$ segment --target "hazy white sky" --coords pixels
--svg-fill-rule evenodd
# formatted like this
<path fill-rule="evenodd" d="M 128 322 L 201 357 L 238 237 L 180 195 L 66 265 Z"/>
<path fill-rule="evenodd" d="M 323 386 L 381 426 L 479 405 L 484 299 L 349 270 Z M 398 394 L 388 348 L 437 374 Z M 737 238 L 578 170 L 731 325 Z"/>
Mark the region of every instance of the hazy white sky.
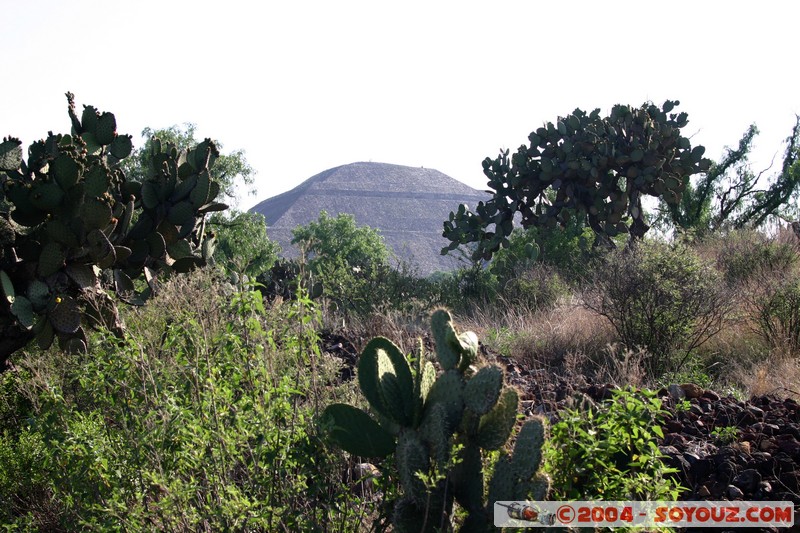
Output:
<path fill-rule="evenodd" d="M 758 161 L 766 165 L 789 134 L 800 106 L 796 29 L 800 20 L 800 2 L 784 1 L 533 1 L 452 2 L 448 1 L 222 1 L 0 0 L 0 41 L 3 81 L 0 91 L 0 134 L 20 137 L 26 145 L 52 131 L 69 132 L 64 92 L 73 91 L 78 102 L 116 113 L 119 132 L 132 134 L 138 147 L 142 128 L 194 122 L 200 135 L 219 139 L 226 150 L 243 149 L 256 172 L 257 196 L 241 198 L 242 209 L 291 188 L 327 168 L 362 160 L 434 168 L 478 188 L 486 188 L 480 161 L 504 148 L 516 149 L 533 129 L 577 108 L 609 110 L 616 103 L 634 104 L 679 99 L 691 122 L 684 132 L 708 149 L 706 155 L 718 160 L 725 145 L 734 145 L 753 121 L 763 133 L 757 139 Z"/>

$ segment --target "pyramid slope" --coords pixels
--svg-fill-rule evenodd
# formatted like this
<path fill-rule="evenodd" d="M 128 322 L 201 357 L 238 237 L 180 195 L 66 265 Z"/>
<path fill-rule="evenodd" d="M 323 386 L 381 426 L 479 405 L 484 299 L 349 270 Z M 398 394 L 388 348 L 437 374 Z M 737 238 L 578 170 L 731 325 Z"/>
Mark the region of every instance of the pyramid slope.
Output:
<path fill-rule="evenodd" d="M 353 214 L 357 225 L 367 225 L 380 231 L 386 243 L 399 258 L 409 261 L 417 267 L 421 275 L 427 275 L 439 270 L 450 270 L 458 266 L 457 261 L 449 256 L 441 256 L 439 250 L 449 242 L 441 236 L 443 220 L 463 202 L 473 207 L 480 201 L 488 199 L 488 194 L 474 189 L 436 170 L 381 163 L 360 162 L 329 169 L 312 177 L 293 189 L 257 204 L 250 210 L 264 215 L 268 226 L 268 235 L 282 246 L 286 257 L 296 257 L 299 252 L 291 243 L 292 231 L 295 227 L 316 220 L 322 210 L 333 216 L 343 213 Z"/>

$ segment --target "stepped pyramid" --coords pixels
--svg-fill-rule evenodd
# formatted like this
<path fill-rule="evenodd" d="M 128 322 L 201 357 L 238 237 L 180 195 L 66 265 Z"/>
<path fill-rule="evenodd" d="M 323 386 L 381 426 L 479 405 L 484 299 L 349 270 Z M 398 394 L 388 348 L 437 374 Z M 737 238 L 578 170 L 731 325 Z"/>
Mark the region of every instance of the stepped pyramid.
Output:
<path fill-rule="evenodd" d="M 442 235 L 443 224 L 451 211 L 455 211 L 462 202 L 474 208 L 480 200 L 488 200 L 489 194 L 474 189 L 436 170 L 381 163 L 358 162 L 329 169 L 310 178 L 291 190 L 261 202 L 249 210 L 264 215 L 268 228 L 268 236 L 282 245 L 284 257 L 297 257 L 300 253 L 291 243 L 293 228 L 316 220 L 322 210 L 334 217 L 341 213 L 353 214 L 357 225 L 366 225 L 379 230 L 389 248 L 400 258 L 411 262 L 422 276 L 438 271 L 452 270 L 460 264 L 454 257 L 440 255 L 440 250 L 449 243 Z"/>

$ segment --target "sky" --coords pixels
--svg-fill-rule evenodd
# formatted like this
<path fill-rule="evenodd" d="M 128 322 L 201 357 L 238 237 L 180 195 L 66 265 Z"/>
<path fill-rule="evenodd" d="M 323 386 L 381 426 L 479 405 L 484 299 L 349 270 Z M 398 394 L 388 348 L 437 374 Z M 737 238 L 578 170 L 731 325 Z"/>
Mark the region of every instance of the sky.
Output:
<path fill-rule="evenodd" d="M 480 162 L 506 148 L 514 152 L 534 129 L 576 109 L 609 111 L 613 105 L 679 100 L 690 121 L 683 134 L 707 148 L 706 156 L 718 161 L 726 146 L 734 146 L 752 122 L 760 129 L 753 161 L 756 170 L 768 166 L 774 155 L 777 168 L 800 106 L 796 32 L 800 16 L 800 2 L 788 1 L 526 1 L 458 2 L 448 1 L 223 1 L 0 0 L 0 41 L 3 81 L 0 91 L 0 136 L 13 135 L 27 144 L 48 134 L 69 132 L 64 92 L 74 92 L 78 105 L 88 104 L 116 115 L 119 133 L 131 133 L 138 147 L 144 127 L 161 128 L 189 122 L 197 125 L 197 136 L 218 139 L 226 153 L 241 149 L 255 172 L 255 195 L 241 194 L 237 206 L 244 210 L 329 168 L 362 160 L 433 168 L 481 190 L 487 187 Z"/>

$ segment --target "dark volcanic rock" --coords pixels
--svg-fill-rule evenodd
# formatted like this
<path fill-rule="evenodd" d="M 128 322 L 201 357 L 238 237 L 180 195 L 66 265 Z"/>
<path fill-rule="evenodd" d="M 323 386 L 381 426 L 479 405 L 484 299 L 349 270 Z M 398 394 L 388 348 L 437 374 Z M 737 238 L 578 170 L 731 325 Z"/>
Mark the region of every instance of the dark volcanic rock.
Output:
<path fill-rule="evenodd" d="M 686 500 L 737 499 L 763 501 L 791 501 L 800 507 L 800 405 L 794 399 L 780 399 L 773 396 L 754 397 L 748 401 L 739 401 L 732 397 L 724 397 L 712 391 L 682 384 L 663 388 L 658 393 L 668 413 L 662 428 L 664 439 L 658 443 L 668 465 L 678 470 L 678 479 L 688 490 L 680 496 Z M 580 393 L 567 393 L 567 387 L 562 379 L 540 371 L 532 371 L 529 375 L 509 380 L 538 401 L 533 410 L 557 420 L 559 410 L 567 406 L 575 408 L 588 401 L 598 403 L 610 397 L 615 386 L 605 383 L 590 383 L 568 389 L 582 392 L 584 400 L 578 400 Z M 502 365 L 508 358 L 495 356 Z M 732 438 L 732 442 L 723 441 L 723 435 Z M 552 391 L 556 391 L 554 402 Z"/>

